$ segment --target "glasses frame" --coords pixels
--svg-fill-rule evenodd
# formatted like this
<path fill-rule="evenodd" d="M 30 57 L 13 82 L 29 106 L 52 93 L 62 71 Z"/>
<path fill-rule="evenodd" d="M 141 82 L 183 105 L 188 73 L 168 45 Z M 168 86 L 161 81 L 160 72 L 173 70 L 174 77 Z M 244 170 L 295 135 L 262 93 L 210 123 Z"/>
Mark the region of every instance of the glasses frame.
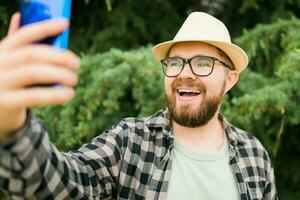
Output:
<path fill-rule="evenodd" d="M 165 76 L 170 77 L 176 77 L 180 75 L 183 70 L 185 66 L 185 64 L 189 64 L 189 66 L 193 74 L 197 76 L 204 77 L 209 76 L 213 71 L 216 60 L 217 61 L 223 65 L 225 67 L 229 68 L 230 70 L 234 70 L 234 67 L 233 67 L 221 60 L 215 57 L 208 56 L 202 55 L 197 55 L 190 58 L 186 59 L 178 56 L 170 57 L 163 59 L 160 61 L 162 66 L 162 69 Z M 206 75 L 199 75 L 194 72 L 191 64 L 191 60 L 197 57 L 200 57 L 209 58 L 213 60 L 213 64 L 210 73 Z M 183 65 L 180 72 L 176 75 L 171 76 L 167 75 L 164 69 L 164 61 L 171 58 L 177 58 L 182 60 L 183 61 Z"/>

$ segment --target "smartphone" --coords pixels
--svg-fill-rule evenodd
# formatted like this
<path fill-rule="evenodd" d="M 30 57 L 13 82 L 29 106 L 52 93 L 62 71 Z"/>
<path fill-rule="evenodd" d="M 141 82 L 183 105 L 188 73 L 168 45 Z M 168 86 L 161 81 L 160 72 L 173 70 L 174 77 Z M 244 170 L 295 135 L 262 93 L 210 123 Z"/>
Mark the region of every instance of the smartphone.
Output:
<path fill-rule="evenodd" d="M 72 0 L 20 0 L 21 23 L 21 26 L 25 26 L 29 24 L 46 20 L 58 18 L 63 18 L 70 21 Z M 68 49 L 69 28 L 62 33 L 54 37 L 47 38 L 43 41 L 39 41 L 39 43 L 49 44 L 55 48 L 62 49 Z"/>
<path fill-rule="evenodd" d="M 21 25 L 22 26 L 26 26 L 26 25 L 46 20 L 58 18 L 63 18 L 70 21 L 72 0 L 20 0 Z M 56 36 L 47 38 L 41 41 L 36 42 L 39 43 L 48 44 L 57 49 L 64 50 L 68 48 L 69 28 L 68 28 L 63 32 Z M 56 83 L 58 84 L 41 84 L 29 86 L 30 87 L 52 87 L 59 88 L 63 85 Z"/>

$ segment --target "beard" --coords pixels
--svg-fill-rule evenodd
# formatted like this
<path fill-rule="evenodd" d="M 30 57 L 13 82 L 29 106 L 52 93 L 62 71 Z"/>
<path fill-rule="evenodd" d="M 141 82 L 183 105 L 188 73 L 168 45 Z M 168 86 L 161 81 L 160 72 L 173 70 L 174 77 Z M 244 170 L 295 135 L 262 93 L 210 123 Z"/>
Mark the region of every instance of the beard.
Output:
<path fill-rule="evenodd" d="M 198 79 L 196 80 L 187 79 L 183 79 L 177 78 L 172 85 L 172 93 L 169 97 L 166 93 L 166 98 L 168 107 L 170 114 L 171 119 L 180 125 L 192 128 L 198 127 L 202 126 L 206 124 L 213 118 L 217 111 L 220 105 L 224 95 L 225 87 L 225 81 L 223 84 L 220 93 L 216 95 L 212 96 L 207 96 L 206 88 L 202 81 Z M 202 92 L 198 95 L 202 95 L 202 100 L 200 104 L 196 105 L 193 104 L 177 105 L 176 99 L 177 89 L 180 86 L 184 86 L 191 87 Z"/>

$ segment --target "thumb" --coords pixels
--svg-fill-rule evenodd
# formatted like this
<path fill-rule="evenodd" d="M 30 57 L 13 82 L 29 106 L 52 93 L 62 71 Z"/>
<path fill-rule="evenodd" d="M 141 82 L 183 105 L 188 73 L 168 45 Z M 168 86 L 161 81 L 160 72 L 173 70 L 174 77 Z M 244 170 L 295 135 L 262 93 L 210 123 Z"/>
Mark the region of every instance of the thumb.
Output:
<path fill-rule="evenodd" d="M 17 12 L 13 14 L 10 21 L 10 24 L 8 32 L 7 36 L 8 35 L 9 35 L 16 31 L 19 27 L 20 26 L 20 22 L 21 16 L 19 12 Z"/>

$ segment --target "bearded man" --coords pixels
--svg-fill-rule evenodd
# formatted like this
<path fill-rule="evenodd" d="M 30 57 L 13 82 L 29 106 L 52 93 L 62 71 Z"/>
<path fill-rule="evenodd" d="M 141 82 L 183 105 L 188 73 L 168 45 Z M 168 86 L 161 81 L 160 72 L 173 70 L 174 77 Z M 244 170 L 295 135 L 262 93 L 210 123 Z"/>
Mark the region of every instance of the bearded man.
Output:
<path fill-rule="evenodd" d="M 156 45 L 153 49 L 154 57 L 161 62 L 164 75 L 164 84 L 168 107 L 147 118 L 127 118 L 76 151 L 65 153 L 59 152 L 49 140 L 46 129 L 25 109 L 36 106 L 62 103 L 71 99 L 73 95 L 72 86 L 76 84 L 75 71 L 79 64 L 78 58 L 70 52 L 63 52 L 31 44 L 35 40 L 62 32 L 67 25 L 62 22 L 51 21 L 18 29 L 19 16 L 15 15 L 12 20 L 11 27 L 12 33 L 0 43 L 0 69 L 5 81 L 0 78 L 0 94 L 5 97 L 0 102 L 0 117 L 2 121 L 0 127 L 0 187 L 7 191 L 12 199 L 162 199 L 179 199 L 232 200 L 277 199 L 274 172 L 268 154 L 260 142 L 253 136 L 233 126 L 219 112 L 223 96 L 237 83 L 239 75 L 248 65 L 248 57 L 240 47 L 232 43 L 227 29 L 222 22 L 210 15 L 200 12 L 195 12 L 189 15 L 173 40 Z M 24 70 L 18 72 L 19 84 L 12 87 L 16 75 L 12 72 L 29 60 L 31 64 L 37 63 L 45 65 L 45 69 L 34 69 L 35 74 L 29 74 Z M 58 90 L 39 88 L 35 90 L 24 86 L 45 83 L 61 82 L 63 86 Z M 21 61 L 10 60 L 17 52 Z M 38 53 L 43 50 L 43 55 Z M 30 45 L 31 51 L 27 51 Z"/>

